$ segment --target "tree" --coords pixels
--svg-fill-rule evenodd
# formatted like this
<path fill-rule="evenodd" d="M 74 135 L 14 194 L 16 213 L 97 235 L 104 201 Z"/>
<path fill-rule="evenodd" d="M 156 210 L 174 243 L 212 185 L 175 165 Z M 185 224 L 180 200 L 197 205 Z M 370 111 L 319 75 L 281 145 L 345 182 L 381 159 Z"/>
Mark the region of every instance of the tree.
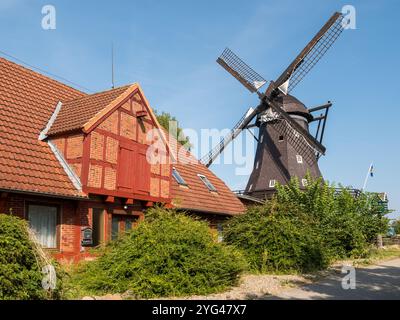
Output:
<path fill-rule="evenodd" d="M 190 142 L 189 137 L 185 136 L 182 128 L 180 127 L 179 127 L 177 119 L 169 113 L 163 112 L 160 115 L 156 110 L 154 111 L 158 121 L 162 127 L 166 129 L 171 135 L 171 132 L 174 136 L 179 142 L 182 145 L 187 149 L 190 150 L 191 146 L 192 146 Z M 174 128 L 170 126 L 175 126 L 176 130 L 176 132 L 173 132 Z"/>
<path fill-rule="evenodd" d="M 392 224 L 393 229 L 396 235 L 400 235 L 400 219 L 395 221 Z"/>
<path fill-rule="evenodd" d="M 286 185 L 277 185 L 277 191 L 274 197 L 263 205 L 259 205 L 248 208 L 246 214 L 231 218 L 224 227 L 224 238 L 226 242 L 242 251 L 252 270 L 262 272 L 271 271 L 276 272 L 309 271 L 326 268 L 331 261 L 353 257 L 365 257 L 369 255 L 378 235 L 386 233 L 388 228 L 388 220 L 385 216 L 388 212 L 377 194 L 363 192 L 355 197 L 348 189 L 342 187 L 338 189 L 321 179 L 313 179 L 307 174 L 307 185 L 304 189 L 300 187 L 299 180 L 295 177 Z"/>

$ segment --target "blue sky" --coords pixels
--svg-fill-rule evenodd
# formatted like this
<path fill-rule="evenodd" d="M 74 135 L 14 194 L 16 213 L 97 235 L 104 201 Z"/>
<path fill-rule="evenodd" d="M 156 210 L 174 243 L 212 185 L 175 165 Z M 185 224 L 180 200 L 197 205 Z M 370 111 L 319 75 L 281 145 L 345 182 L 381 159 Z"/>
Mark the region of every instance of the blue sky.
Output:
<path fill-rule="evenodd" d="M 110 88 L 110 48 L 113 41 L 115 49 L 116 85 L 140 82 L 152 106 L 177 116 L 183 128 L 231 128 L 249 107 L 257 105 L 257 97 L 251 94 L 214 62 L 227 45 L 268 80 L 275 79 L 335 10 L 340 10 L 344 4 L 352 4 L 357 10 L 357 30 L 346 30 L 338 41 L 293 93 L 308 106 L 318 105 L 332 99 L 334 105 L 329 117 L 324 143 L 328 150 L 326 156 L 319 161 L 324 178 L 332 182 L 361 187 L 370 163 L 374 161 L 375 177 L 369 180 L 367 189 L 371 191 L 386 191 L 389 195 L 391 208 L 400 213 L 399 128 L 400 110 L 398 100 L 400 89 L 398 74 L 400 67 L 400 23 L 398 17 L 400 2 L 396 1 L 284 1 L 116 1 L 67 1 L 1 0 L 0 5 L 0 49 L 36 66 L 71 80 L 95 92 Z M 248 177 L 235 175 L 235 165 L 213 165 L 211 169 L 234 189 L 244 187 Z M 46 30 L 41 29 L 42 7 L 48 4 L 55 5 L 57 16 L 57 30 Z"/>

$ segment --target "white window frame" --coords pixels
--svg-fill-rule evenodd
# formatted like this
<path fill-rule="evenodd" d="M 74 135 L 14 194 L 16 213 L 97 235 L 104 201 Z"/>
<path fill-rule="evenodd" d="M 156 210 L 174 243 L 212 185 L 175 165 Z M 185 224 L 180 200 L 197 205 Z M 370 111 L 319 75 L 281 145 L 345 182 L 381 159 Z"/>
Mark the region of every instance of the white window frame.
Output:
<path fill-rule="evenodd" d="M 178 170 L 174 167 L 172 169 L 172 175 L 177 183 L 182 186 L 188 186 L 186 182 L 182 176 L 180 174 Z M 179 179 L 174 175 L 174 171 L 176 173 L 179 178 Z M 180 180 L 182 181 L 179 181 Z"/>
<path fill-rule="evenodd" d="M 61 234 L 60 236 L 61 227 L 60 229 L 61 214 L 59 206 L 57 205 L 42 203 L 29 202 L 26 207 L 27 218 L 29 222 L 31 228 L 35 235 L 36 239 L 41 246 L 46 249 L 59 249 L 61 244 L 60 245 Z M 35 233 L 35 227 L 33 226 L 34 222 L 34 215 L 38 216 L 42 215 L 32 208 L 36 208 L 36 210 L 40 210 L 40 208 L 44 209 L 55 209 L 55 212 L 51 212 L 55 214 L 55 216 L 53 220 L 54 224 L 54 233 L 52 237 L 54 239 L 51 241 L 47 240 L 47 244 L 45 244 L 45 238 L 39 233 Z M 35 221 L 44 223 L 39 220 Z"/>
<path fill-rule="evenodd" d="M 215 187 L 209 180 L 206 176 L 201 174 L 197 174 L 197 175 L 207 188 L 209 191 L 213 192 L 217 192 L 217 189 Z"/>
<path fill-rule="evenodd" d="M 296 155 L 296 159 L 298 164 L 302 164 L 303 163 L 303 159 L 301 155 Z"/>
<path fill-rule="evenodd" d="M 303 178 L 302 181 L 303 188 L 304 187 L 308 186 L 308 180 Z"/>
<path fill-rule="evenodd" d="M 274 179 L 273 179 L 269 181 L 269 186 L 270 188 L 274 188 L 276 184 L 276 180 Z"/>

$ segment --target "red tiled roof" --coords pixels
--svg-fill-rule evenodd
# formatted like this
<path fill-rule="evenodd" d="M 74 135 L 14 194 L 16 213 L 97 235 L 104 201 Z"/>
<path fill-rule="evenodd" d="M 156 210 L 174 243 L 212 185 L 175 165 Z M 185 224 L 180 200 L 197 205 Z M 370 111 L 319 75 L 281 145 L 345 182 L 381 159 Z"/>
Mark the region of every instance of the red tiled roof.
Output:
<path fill-rule="evenodd" d="M 0 189 L 6 189 L 53 194 L 67 196 L 83 196 L 72 184 L 64 170 L 47 144 L 38 140 L 39 133 L 45 127 L 59 100 L 69 100 L 76 99 L 86 94 L 0 57 Z"/>
<path fill-rule="evenodd" d="M 62 107 L 55 121 L 47 134 L 51 135 L 68 132 L 82 128 L 85 123 L 91 119 L 127 90 L 131 86 L 125 86 L 102 92 L 84 96 L 76 99 L 64 102 L 62 100 Z"/>
<path fill-rule="evenodd" d="M 219 214 L 236 215 L 243 213 L 246 210 L 243 204 L 222 180 L 217 177 L 212 171 L 202 164 L 189 152 L 182 146 L 165 130 L 163 130 L 168 141 L 174 160 L 173 166 L 179 173 L 188 185 L 187 187 L 179 185 L 176 180 L 172 177 L 172 192 L 173 204 L 178 208 L 194 210 Z M 217 192 L 211 192 L 199 178 L 198 174 L 206 176 L 217 190 Z"/>
<path fill-rule="evenodd" d="M 66 196 L 76 196 L 80 197 L 85 196 L 75 188 L 62 167 L 49 147 L 47 143 L 38 140 L 39 134 L 45 126 L 53 113 L 58 102 L 62 102 L 61 110 L 48 133 L 50 135 L 82 128 L 90 120 L 101 113 L 128 90 L 135 86 L 127 86 L 91 95 L 86 94 L 0 57 L 0 189 L 16 190 Z M 223 182 L 189 152 L 185 151 L 175 139 L 169 137 L 168 133 L 164 130 L 170 149 L 177 161 L 174 165 L 189 186 L 183 188 L 172 178 L 172 195 L 175 205 L 180 208 L 220 214 L 236 215 L 244 212 L 244 206 Z M 219 192 L 210 192 L 197 175 L 205 175 Z M 191 163 L 186 163 L 189 158 Z"/>

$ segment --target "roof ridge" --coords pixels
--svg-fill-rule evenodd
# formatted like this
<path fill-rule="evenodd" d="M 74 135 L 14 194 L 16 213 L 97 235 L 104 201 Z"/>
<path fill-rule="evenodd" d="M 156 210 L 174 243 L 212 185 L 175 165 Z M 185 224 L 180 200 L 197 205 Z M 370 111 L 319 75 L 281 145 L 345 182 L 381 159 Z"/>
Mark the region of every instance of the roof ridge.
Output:
<path fill-rule="evenodd" d="M 131 84 L 87 95 L 70 100 L 64 100 L 62 108 L 48 132 L 49 137 L 50 136 L 61 133 L 84 128 L 86 123 L 92 119 L 103 113 L 105 109 L 119 99 L 121 99 L 129 93 L 135 87 L 136 83 L 135 84 Z M 85 109 L 82 115 L 76 116 L 76 110 L 82 110 L 83 107 Z"/>
<path fill-rule="evenodd" d="M 78 101 L 86 99 L 89 99 L 102 94 L 106 94 L 111 92 L 113 91 L 120 90 L 124 88 L 126 88 L 121 94 L 127 90 L 127 89 L 133 85 L 134 84 L 126 84 L 128 85 L 123 85 L 118 87 L 106 90 L 93 93 L 84 95 L 84 96 L 69 100 L 64 101 L 64 103 L 69 103 Z"/>
<path fill-rule="evenodd" d="M 6 64 L 9 64 L 25 72 L 27 72 L 39 77 L 44 78 L 44 80 L 53 82 L 58 85 L 60 85 L 69 89 L 71 89 L 77 92 L 82 94 L 87 95 L 87 93 L 77 89 L 64 83 L 53 78 L 49 76 L 44 75 L 44 74 L 37 71 L 33 70 L 33 66 L 30 68 L 21 64 L 14 62 L 3 57 L 0 57 L 0 63 L 2 59 Z"/>

